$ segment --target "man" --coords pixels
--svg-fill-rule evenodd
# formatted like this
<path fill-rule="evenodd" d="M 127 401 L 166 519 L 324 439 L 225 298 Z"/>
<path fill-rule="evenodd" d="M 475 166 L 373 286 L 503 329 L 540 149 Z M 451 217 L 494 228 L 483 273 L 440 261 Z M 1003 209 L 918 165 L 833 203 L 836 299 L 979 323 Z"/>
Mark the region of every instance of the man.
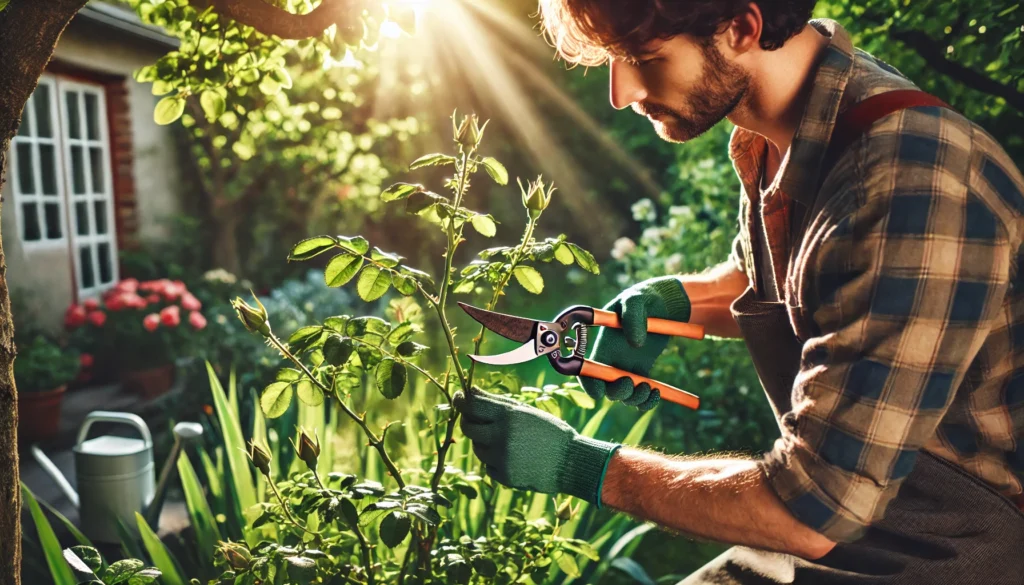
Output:
<path fill-rule="evenodd" d="M 1020 509 L 1024 463 L 1024 297 L 1020 285 L 1024 177 L 998 144 L 979 127 L 920 91 L 891 67 L 852 47 L 848 34 L 834 21 L 809 21 L 815 0 L 540 0 L 546 33 L 565 60 L 611 67 L 611 105 L 646 115 L 664 140 L 686 142 L 727 118 L 736 125 L 729 150 L 741 182 L 741 228 L 730 261 L 700 275 L 668 276 L 642 282 L 623 292 L 608 306 L 622 316 L 623 330 L 602 330 L 592 359 L 646 375 L 667 339 L 645 333 L 647 316 L 701 323 L 711 335 L 745 338 L 782 432 L 773 449 L 758 461 L 708 457 L 677 458 L 580 437 L 562 421 L 507 398 L 476 392 L 458 397 L 464 431 L 491 476 L 510 487 L 574 495 L 695 536 L 737 545 L 683 583 L 1024 583 L 1024 513 Z M 657 392 L 624 378 L 612 384 L 581 378 L 588 393 L 648 409 L 659 401 Z"/>

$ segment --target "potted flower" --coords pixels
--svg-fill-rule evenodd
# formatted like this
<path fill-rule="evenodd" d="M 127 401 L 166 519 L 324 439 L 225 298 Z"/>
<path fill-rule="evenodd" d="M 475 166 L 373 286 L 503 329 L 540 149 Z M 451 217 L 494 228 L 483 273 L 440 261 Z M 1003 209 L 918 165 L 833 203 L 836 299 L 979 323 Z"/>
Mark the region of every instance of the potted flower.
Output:
<path fill-rule="evenodd" d="M 80 368 L 80 358 L 77 352 L 69 351 L 39 334 L 26 344 L 18 344 L 18 352 L 14 367 L 15 384 L 18 391 L 19 436 L 26 442 L 32 442 L 52 439 L 58 433 L 62 400 L 68 383 L 76 377 Z"/>
<path fill-rule="evenodd" d="M 149 398 L 165 393 L 173 385 L 176 360 L 195 342 L 195 336 L 208 325 L 201 311 L 202 304 L 181 282 L 162 279 L 143 282 L 130 278 L 121 281 L 99 299 L 89 299 L 80 304 L 69 307 L 64 322 L 87 347 L 94 348 L 96 359 L 114 367 L 124 388 Z"/>

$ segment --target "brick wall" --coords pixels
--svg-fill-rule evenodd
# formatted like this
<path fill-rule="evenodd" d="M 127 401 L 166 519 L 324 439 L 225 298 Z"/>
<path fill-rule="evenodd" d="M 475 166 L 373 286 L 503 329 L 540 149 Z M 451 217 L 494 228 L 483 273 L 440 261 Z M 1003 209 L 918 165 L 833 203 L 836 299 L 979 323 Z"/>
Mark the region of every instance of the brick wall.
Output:
<path fill-rule="evenodd" d="M 133 171 L 134 162 L 131 114 L 128 96 L 127 80 L 123 78 L 104 82 L 107 106 L 114 196 L 114 208 L 118 250 L 136 249 L 139 245 L 138 235 L 139 231 L 138 209 Z"/>

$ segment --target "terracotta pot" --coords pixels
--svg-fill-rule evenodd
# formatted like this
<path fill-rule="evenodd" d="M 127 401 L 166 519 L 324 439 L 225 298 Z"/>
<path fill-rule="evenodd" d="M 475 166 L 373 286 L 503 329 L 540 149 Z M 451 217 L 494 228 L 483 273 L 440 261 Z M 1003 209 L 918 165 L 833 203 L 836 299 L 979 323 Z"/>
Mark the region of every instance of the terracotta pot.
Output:
<path fill-rule="evenodd" d="M 175 364 L 167 364 L 147 369 L 120 371 L 119 376 L 124 390 L 136 393 L 148 399 L 164 394 L 170 389 L 174 382 Z"/>
<path fill-rule="evenodd" d="M 18 414 L 19 418 L 18 427 L 19 440 L 24 444 L 53 439 L 58 433 L 61 415 L 61 407 L 66 388 L 66 384 L 52 390 L 39 392 L 18 392 Z"/>

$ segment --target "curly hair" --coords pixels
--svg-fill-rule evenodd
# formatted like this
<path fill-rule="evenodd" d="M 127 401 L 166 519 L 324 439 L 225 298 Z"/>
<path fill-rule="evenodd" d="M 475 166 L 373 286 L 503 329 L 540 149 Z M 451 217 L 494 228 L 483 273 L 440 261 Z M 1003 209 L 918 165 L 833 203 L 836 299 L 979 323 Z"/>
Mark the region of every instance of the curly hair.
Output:
<path fill-rule="evenodd" d="M 640 53 L 640 47 L 654 39 L 667 39 L 680 34 L 689 34 L 705 41 L 721 30 L 724 25 L 748 7 L 752 0 L 539 0 L 539 11 L 545 36 L 567 62 L 589 66 L 601 65 L 611 56 L 634 56 Z M 763 24 L 760 45 L 765 50 L 776 50 L 804 27 L 810 19 L 816 0 L 754 0 L 762 12 Z"/>

